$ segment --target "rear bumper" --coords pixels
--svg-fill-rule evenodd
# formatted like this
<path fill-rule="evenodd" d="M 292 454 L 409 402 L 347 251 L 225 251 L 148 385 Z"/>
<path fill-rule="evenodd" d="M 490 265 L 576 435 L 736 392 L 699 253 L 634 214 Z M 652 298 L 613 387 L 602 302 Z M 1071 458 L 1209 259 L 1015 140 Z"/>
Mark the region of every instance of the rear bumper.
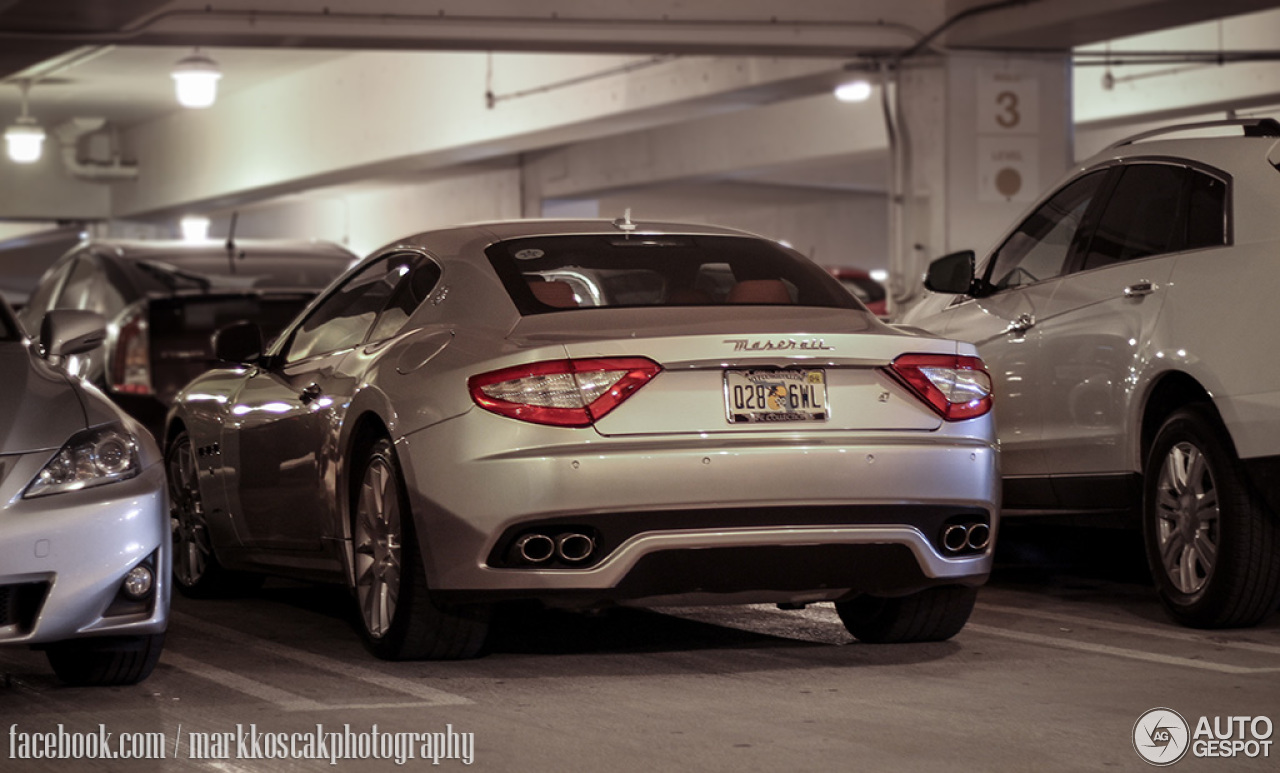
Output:
<path fill-rule="evenodd" d="M 681 438 L 599 439 L 589 443 L 556 444 L 576 437 L 562 428 L 522 427 L 520 449 L 486 447 L 487 438 L 512 438 L 511 428 L 484 425 L 509 420 L 475 411 L 404 438 L 397 444 L 433 590 L 456 599 L 576 597 L 596 601 L 637 601 L 710 594 L 737 601 L 824 600 L 865 592 L 894 596 L 938 584 L 981 584 L 991 571 L 992 546 L 957 557 L 945 555 L 938 543 L 940 527 L 950 518 L 967 518 L 996 530 L 1000 482 L 995 444 L 975 439 L 972 424 L 954 438 L 941 433 L 834 433 L 817 439 L 784 433 Z M 601 552 L 578 568 L 517 567 L 506 561 L 512 536 L 547 526 L 592 528 Z"/>

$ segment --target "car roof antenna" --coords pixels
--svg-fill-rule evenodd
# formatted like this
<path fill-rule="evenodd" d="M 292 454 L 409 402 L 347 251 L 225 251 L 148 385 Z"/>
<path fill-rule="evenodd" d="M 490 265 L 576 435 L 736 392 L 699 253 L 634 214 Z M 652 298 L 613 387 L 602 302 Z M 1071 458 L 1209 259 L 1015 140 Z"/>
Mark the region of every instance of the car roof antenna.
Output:
<path fill-rule="evenodd" d="M 230 222 L 227 238 L 225 244 L 228 257 L 230 273 L 236 274 L 234 258 L 236 247 L 234 238 L 238 219 L 238 211 L 233 211 Z"/>
<path fill-rule="evenodd" d="M 619 229 L 629 234 L 636 230 L 636 226 L 631 220 L 631 210 L 629 207 L 624 209 L 624 215 L 620 218 L 615 219 L 612 224 Z"/>

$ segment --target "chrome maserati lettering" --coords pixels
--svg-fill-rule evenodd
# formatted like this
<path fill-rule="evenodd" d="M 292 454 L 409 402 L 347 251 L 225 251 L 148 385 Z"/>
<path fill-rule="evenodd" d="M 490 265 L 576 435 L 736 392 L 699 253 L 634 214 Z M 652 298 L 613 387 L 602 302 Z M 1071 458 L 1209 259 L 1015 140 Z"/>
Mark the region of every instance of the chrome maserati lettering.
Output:
<path fill-rule="evenodd" d="M 805 340 L 789 339 L 767 340 L 739 339 L 724 339 L 724 343 L 733 344 L 735 352 L 746 351 L 781 351 L 804 350 L 833 350 L 834 348 L 826 344 L 823 338 Z"/>

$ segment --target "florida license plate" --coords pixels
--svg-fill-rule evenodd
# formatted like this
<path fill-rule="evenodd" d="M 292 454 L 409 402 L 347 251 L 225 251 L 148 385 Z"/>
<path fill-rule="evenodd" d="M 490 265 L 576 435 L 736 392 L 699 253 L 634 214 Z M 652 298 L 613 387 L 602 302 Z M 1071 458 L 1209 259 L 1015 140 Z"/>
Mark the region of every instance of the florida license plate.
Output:
<path fill-rule="evenodd" d="M 825 375 L 824 370 L 726 370 L 723 375 L 727 417 L 730 423 L 758 423 L 826 421 L 828 414 Z"/>

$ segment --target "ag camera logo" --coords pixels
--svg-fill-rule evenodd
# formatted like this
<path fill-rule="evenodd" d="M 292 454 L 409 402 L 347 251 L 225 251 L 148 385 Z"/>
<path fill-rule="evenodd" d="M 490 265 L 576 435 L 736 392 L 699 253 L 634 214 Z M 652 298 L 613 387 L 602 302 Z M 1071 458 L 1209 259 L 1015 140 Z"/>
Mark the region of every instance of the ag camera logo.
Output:
<path fill-rule="evenodd" d="M 1166 766 L 1177 762 L 1188 752 L 1189 727 L 1186 721 L 1178 712 L 1165 708 L 1156 708 L 1148 711 L 1139 717 L 1133 728 L 1133 745 L 1138 754 L 1147 762 L 1156 766 Z"/>

